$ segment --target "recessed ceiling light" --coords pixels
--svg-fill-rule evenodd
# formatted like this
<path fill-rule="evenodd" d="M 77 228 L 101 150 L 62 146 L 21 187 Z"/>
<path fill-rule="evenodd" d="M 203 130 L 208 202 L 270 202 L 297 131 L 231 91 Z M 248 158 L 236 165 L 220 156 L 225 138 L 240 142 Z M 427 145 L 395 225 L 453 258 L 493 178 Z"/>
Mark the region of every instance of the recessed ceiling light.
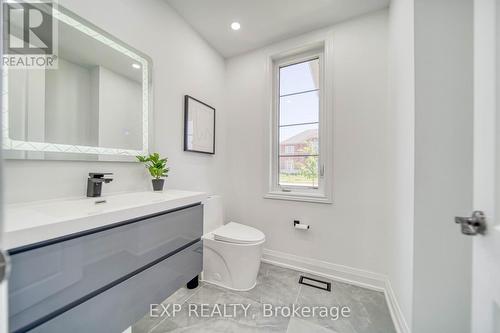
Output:
<path fill-rule="evenodd" d="M 239 22 L 234 22 L 232 23 L 231 24 L 231 28 L 236 31 L 237 29 L 238 31 L 241 27 L 241 26 Z"/>
<path fill-rule="evenodd" d="M 135 63 L 134 64 L 133 62 L 132 67 L 136 69 L 140 69 L 141 67 L 139 64 Z"/>

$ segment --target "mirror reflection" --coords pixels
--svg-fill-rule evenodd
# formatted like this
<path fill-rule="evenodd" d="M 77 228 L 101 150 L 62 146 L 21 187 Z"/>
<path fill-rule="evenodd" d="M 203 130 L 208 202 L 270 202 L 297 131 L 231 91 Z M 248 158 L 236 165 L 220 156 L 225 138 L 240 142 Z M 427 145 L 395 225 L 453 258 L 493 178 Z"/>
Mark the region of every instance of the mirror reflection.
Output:
<path fill-rule="evenodd" d="M 34 69 L 12 68 L 7 71 L 8 99 L 8 122 L 10 139 L 25 142 L 32 142 L 89 147 L 96 147 L 143 152 L 144 144 L 144 114 L 148 96 L 148 69 L 141 62 L 108 43 L 116 43 L 110 39 L 104 42 L 63 21 L 58 21 L 58 65 L 56 69 Z M 25 151 L 16 151 L 6 155 L 12 158 L 57 159 L 106 159 L 105 155 L 80 155 L 55 152 Z"/>

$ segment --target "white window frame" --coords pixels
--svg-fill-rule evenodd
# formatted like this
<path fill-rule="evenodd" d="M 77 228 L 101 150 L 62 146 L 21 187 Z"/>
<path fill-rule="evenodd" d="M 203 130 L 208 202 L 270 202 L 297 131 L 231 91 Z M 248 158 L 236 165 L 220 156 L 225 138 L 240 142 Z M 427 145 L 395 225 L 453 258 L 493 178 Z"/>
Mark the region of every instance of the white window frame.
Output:
<path fill-rule="evenodd" d="M 323 203 L 332 203 L 333 154 L 332 149 L 333 132 L 332 113 L 332 74 L 330 61 L 332 53 L 331 41 L 324 40 L 304 47 L 299 47 L 293 50 L 270 56 L 268 65 L 269 77 L 270 122 L 269 136 L 270 144 L 268 163 L 269 167 L 269 180 L 268 191 L 264 197 L 270 199 L 286 200 Z M 311 60 L 319 58 L 320 77 L 319 82 L 320 99 L 319 122 L 319 147 L 318 151 L 319 155 L 318 163 L 319 169 L 318 188 L 298 186 L 279 186 L 279 154 L 280 150 L 279 139 L 279 71 L 281 67 Z"/>

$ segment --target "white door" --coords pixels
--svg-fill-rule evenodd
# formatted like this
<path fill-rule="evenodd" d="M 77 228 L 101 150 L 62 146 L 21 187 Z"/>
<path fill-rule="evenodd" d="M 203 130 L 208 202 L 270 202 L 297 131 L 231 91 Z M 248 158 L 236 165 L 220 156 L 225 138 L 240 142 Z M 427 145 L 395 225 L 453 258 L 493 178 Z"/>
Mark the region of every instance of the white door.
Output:
<path fill-rule="evenodd" d="M 474 236 L 473 254 L 472 319 L 472 333 L 500 333 L 500 110 L 500 26 L 500 0 L 475 0 L 474 13 L 474 133 L 474 210 L 483 211 L 486 217 L 487 229 L 485 234 Z"/>
<path fill-rule="evenodd" d="M 7 333 L 8 317 L 7 306 L 8 302 L 7 289 L 7 283 L 4 277 L 6 269 L 3 254 L 2 256 L 3 232 L 3 199 L 0 194 L 0 333 Z M 0 150 L 0 192 L 3 185 L 2 172 L 1 173 L 2 168 L 1 149 Z M 1 87 L 1 78 L 0 81 L 0 89 L 2 92 L 0 95 L 0 103 L 2 103 L 3 90 Z M 0 36 L 3 36 L 3 24 L 0 24 Z M 0 18 L 3 17 L 2 8 L 3 6 L 0 5 Z M 0 46 L 0 60 L 2 57 L 2 49 Z M 0 120 L 0 126 L 1 124 L 1 118 Z"/>
<path fill-rule="evenodd" d="M 1 283 L 0 281 L 0 333 L 7 333 L 7 325 L 8 321 L 7 308 L 7 285 L 6 281 L 2 281 Z M 3 265 L 2 259 L 0 257 L 0 266 Z M 0 267 L 0 271 L 4 271 L 5 267 Z M 3 272 L 0 272 L 0 279 L 3 274 Z M 0 242 L 0 249 L 1 247 L 1 240 Z"/>
<path fill-rule="evenodd" d="M 0 333 L 7 333 L 8 315 L 7 309 L 8 301 L 7 295 L 6 266 L 5 258 L 2 251 L 2 235 L 3 227 L 2 229 L 3 216 L 2 212 L 3 210 L 2 203 L 2 199 L 0 195 Z M 1 169 L 1 158 L 0 160 L 0 171 Z M 2 184 L 2 180 L 0 178 L 0 184 Z M 0 153 L 1 156 L 1 150 Z M 1 177 L 1 171 L 0 174 Z"/>

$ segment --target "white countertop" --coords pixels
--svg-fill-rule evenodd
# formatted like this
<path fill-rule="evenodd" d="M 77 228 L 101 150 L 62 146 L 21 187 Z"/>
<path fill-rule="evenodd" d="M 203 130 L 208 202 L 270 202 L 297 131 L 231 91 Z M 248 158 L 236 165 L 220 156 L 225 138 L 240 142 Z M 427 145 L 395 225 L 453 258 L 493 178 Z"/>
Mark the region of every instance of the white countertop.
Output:
<path fill-rule="evenodd" d="M 7 249 L 11 249 L 107 225 L 189 205 L 204 201 L 207 197 L 207 193 L 176 190 L 166 190 L 162 192 L 138 192 L 124 193 L 104 196 L 97 198 L 83 198 L 63 199 L 16 204 L 11 204 L 6 206 L 4 237 Z M 106 200 L 105 203 L 96 204 L 96 201 Z"/>

